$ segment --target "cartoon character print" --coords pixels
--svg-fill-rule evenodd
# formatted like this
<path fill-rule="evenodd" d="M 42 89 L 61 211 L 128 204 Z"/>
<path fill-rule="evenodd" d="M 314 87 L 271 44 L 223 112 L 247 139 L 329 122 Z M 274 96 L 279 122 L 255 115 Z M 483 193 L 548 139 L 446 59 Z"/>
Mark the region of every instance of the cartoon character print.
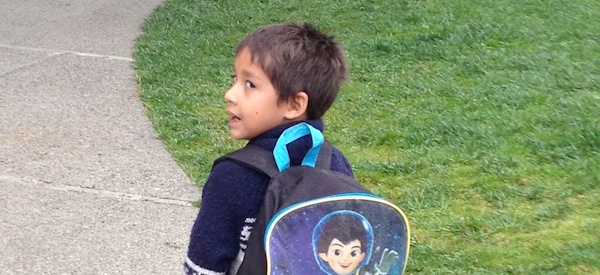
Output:
<path fill-rule="evenodd" d="M 342 275 L 359 274 L 371 275 L 372 273 L 360 270 L 370 261 L 373 245 L 373 228 L 367 219 L 363 216 L 356 212 L 347 210 L 339 210 L 331 213 L 322 218 L 313 231 L 313 250 L 315 258 L 321 270 L 330 275 Z M 398 252 L 385 248 L 379 262 L 375 264 L 375 270 L 374 275 L 380 275 L 387 274 L 393 264 L 398 258 Z"/>

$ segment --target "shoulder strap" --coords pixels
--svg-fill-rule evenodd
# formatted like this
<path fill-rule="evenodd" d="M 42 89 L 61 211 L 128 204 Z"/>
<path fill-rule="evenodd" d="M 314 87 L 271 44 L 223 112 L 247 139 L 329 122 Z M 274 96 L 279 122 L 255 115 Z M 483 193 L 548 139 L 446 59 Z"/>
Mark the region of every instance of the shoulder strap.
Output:
<path fill-rule="evenodd" d="M 226 159 L 232 160 L 249 168 L 263 173 L 267 175 L 272 178 L 279 172 L 272 153 L 266 150 L 254 145 L 248 145 L 240 149 L 231 153 L 225 155 L 221 157 L 215 161 L 213 166 L 222 161 Z"/>
<path fill-rule="evenodd" d="M 247 145 L 245 147 L 221 157 L 214 162 L 213 166 L 226 159 L 232 160 L 249 168 L 263 173 L 272 178 L 279 173 L 279 171 L 272 152 L 269 151 L 254 145 Z M 315 167 L 327 170 L 329 171 L 332 157 L 332 146 L 329 142 L 325 141 L 320 149 L 316 165 Z"/>
<path fill-rule="evenodd" d="M 330 170 L 331 163 L 333 151 L 333 147 L 332 146 L 328 141 L 324 141 L 319 153 L 316 165 L 314 166 L 317 168 L 325 169 L 326 170 Z"/>

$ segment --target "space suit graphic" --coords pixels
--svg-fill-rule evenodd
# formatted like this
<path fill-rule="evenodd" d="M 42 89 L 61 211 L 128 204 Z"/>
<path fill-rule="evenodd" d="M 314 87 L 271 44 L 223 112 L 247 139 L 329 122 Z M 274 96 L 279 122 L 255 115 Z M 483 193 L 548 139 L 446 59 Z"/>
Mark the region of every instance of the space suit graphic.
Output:
<path fill-rule="evenodd" d="M 363 274 L 367 275 L 376 274 L 386 274 L 394 263 L 398 258 L 396 251 L 385 249 L 379 262 L 374 265 L 375 272 L 371 273 L 363 269 L 369 263 L 373 248 L 373 228 L 367 219 L 357 212 L 346 210 L 340 210 L 331 213 L 322 218 L 314 229 L 312 241 L 314 256 L 321 270 L 330 275 L 338 275 Z"/>

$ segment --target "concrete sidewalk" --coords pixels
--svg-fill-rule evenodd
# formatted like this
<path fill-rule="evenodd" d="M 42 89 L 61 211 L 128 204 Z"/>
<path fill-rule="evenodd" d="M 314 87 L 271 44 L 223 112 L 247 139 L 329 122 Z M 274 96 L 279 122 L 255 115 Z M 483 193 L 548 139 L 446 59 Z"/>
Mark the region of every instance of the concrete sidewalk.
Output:
<path fill-rule="evenodd" d="M 183 173 L 163 146 L 145 115 L 143 106 L 137 97 L 132 61 L 132 49 L 144 20 L 162 0 L 122 1 L 116 0 L 46 1 L 24 1 L 0 0 L 0 274 L 181 274 L 190 228 L 198 211 L 189 202 L 199 198 L 199 191 Z"/>

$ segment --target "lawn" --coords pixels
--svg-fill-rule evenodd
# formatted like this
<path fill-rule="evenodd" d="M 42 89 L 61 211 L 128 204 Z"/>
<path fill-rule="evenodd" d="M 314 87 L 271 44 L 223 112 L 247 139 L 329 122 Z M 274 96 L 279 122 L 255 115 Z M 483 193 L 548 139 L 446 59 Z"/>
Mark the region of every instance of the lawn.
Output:
<path fill-rule="evenodd" d="M 149 17 L 135 50 L 135 66 L 140 94 L 158 134 L 184 171 L 201 187 L 215 158 L 245 144 L 229 138 L 223 93 L 228 89 L 236 44 L 250 31 L 265 24 L 308 21 L 336 37 L 346 48 L 350 65 L 351 78 L 326 116 L 326 137 L 343 151 L 353 165 L 357 179 L 377 194 L 399 205 L 410 218 L 412 233 L 411 249 L 406 274 L 600 274 L 600 2 L 595 0 L 556 1 L 460 0 L 453 1 L 379 0 L 299 1 L 234 1 L 168 0 Z"/>

